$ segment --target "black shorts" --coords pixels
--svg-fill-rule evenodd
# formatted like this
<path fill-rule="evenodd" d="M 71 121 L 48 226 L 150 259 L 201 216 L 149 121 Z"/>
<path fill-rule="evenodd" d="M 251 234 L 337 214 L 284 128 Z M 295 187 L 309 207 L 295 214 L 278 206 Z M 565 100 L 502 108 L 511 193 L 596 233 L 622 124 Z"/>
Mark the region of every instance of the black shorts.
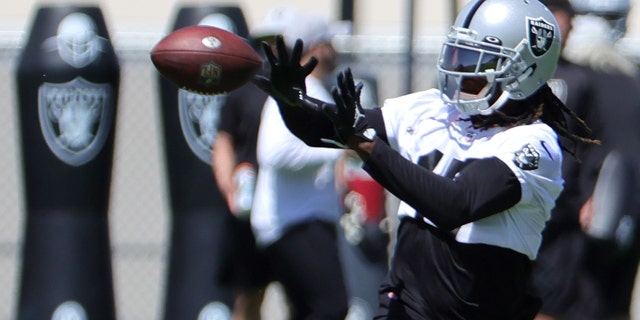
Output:
<path fill-rule="evenodd" d="M 249 221 L 245 220 L 241 220 L 229 214 L 229 217 L 223 227 L 229 229 L 224 232 L 229 235 L 229 240 L 226 246 L 225 253 L 222 261 L 223 265 L 219 276 L 221 283 L 232 286 L 240 290 L 255 289 L 260 289 L 266 287 L 271 281 L 271 273 L 268 260 L 265 252 L 257 247 L 254 235 Z"/>
<path fill-rule="evenodd" d="M 288 230 L 282 238 L 267 248 L 275 280 L 281 283 L 293 307 L 294 313 L 292 319 L 344 319 L 348 310 L 348 297 L 338 250 L 336 225 L 320 221 L 309 221 L 295 226 Z"/>

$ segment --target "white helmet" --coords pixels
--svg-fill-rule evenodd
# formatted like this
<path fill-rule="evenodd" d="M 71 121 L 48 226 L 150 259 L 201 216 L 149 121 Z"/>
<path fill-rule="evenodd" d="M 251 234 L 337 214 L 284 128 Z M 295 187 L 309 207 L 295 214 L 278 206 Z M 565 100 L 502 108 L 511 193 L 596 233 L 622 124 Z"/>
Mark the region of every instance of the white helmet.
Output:
<path fill-rule="evenodd" d="M 439 83 L 443 101 L 454 104 L 462 112 L 468 114 L 489 114 L 501 107 L 508 100 L 523 100 L 534 93 L 551 78 L 555 71 L 560 52 L 560 33 L 554 16 L 539 0 L 472 0 L 460 12 L 444 44 L 438 61 Z"/>
<path fill-rule="evenodd" d="M 630 0 L 570 0 L 571 4 L 576 12 L 579 14 L 586 14 L 590 13 L 592 14 L 604 16 L 608 15 L 615 16 L 627 16 L 630 10 Z"/>
<path fill-rule="evenodd" d="M 627 17 L 631 8 L 630 0 L 571 0 L 571 4 L 578 15 L 593 15 L 601 17 L 607 21 L 611 29 L 609 33 L 609 37 L 614 42 L 623 37 L 626 32 Z"/>

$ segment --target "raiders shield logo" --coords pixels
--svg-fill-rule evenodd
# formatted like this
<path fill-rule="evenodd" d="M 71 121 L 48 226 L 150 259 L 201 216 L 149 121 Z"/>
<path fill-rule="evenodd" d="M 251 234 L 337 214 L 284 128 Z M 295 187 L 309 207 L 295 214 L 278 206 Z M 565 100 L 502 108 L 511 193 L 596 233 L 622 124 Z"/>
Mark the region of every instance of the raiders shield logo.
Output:
<path fill-rule="evenodd" d="M 532 144 L 528 144 L 524 146 L 519 151 L 515 153 L 513 161 L 518 167 L 524 170 L 534 170 L 538 168 L 540 159 L 540 154 L 535 148 Z"/>
<path fill-rule="evenodd" d="M 182 131 L 190 148 L 198 158 L 207 164 L 210 164 L 212 146 L 216 136 L 220 114 L 220 110 L 226 101 L 226 95 L 202 95 L 179 89 L 179 97 L 178 101 L 179 115 Z"/>
<path fill-rule="evenodd" d="M 547 21 L 542 18 L 534 19 L 527 16 L 527 24 L 529 39 L 529 45 L 531 50 L 533 54 L 537 57 L 544 55 L 550 48 L 552 44 L 555 32 L 555 26 L 551 23 Z"/>
<path fill-rule="evenodd" d="M 44 83 L 39 87 L 38 108 L 40 125 L 47 145 L 60 160 L 72 166 L 80 166 L 92 160 L 101 150 L 108 136 L 115 113 L 111 88 L 110 84 L 98 84 L 87 81 L 80 76 L 67 83 Z"/>

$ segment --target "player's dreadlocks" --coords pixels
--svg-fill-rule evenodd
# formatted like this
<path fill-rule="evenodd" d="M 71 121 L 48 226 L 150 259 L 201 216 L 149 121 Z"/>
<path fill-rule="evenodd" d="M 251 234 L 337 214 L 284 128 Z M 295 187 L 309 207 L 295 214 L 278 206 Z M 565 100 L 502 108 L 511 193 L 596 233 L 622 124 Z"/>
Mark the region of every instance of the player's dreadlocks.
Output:
<path fill-rule="evenodd" d="M 593 139 L 570 132 L 565 116 L 566 114 L 577 123 L 578 129 L 588 134 L 592 132 L 583 120 L 571 110 L 565 106 L 563 102 L 558 99 L 549 86 L 545 84 L 541 88 L 528 98 L 520 101 L 512 100 L 508 101 L 504 106 L 492 114 L 487 116 L 479 115 L 471 116 L 471 120 L 475 128 L 484 129 L 495 127 L 511 127 L 522 125 L 531 124 L 539 119 L 551 127 L 558 135 L 567 139 L 573 143 L 571 151 L 561 143 L 561 148 L 576 158 L 576 148 L 578 143 L 600 144 L 599 140 Z"/>

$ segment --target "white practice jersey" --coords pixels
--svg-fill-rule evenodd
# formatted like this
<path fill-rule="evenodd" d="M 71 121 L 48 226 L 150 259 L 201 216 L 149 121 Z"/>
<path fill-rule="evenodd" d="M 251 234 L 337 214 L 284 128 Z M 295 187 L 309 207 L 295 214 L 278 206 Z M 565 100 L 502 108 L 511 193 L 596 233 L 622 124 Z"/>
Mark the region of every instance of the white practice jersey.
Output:
<path fill-rule="evenodd" d="M 521 199 L 517 204 L 503 212 L 463 225 L 457 230 L 456 241 L 463 243 L 482 243 L 512 249 L 527 256 L 532 260 L 535 259 L 542 237 L 541 233 L 558 196 L 562 189 L 563 180 L 561 176 L 562 152 L 555 133 L 551 128 L 542 122 L 510 128 L 496 128 L 488 130 L 479 130 L 473 129 L 467 115 L 461 114 L 454 106 L 443 103 L 438 90 L 433 89 L 387 100 L 381 108 L 388 140 L 391 146 L 412 162 L 428 168 L 438 175 L 454 179 L 460 165 L 467 160 L 497 157 L 511 169 L 520 182 L 522 191 Z M 415 209 L 402 201 L 397 212 L 400 218 L 407 216 L 418 219 L 423 219 L 428 223 L 437 227 L 434 223 L 418 215 Z"/>

